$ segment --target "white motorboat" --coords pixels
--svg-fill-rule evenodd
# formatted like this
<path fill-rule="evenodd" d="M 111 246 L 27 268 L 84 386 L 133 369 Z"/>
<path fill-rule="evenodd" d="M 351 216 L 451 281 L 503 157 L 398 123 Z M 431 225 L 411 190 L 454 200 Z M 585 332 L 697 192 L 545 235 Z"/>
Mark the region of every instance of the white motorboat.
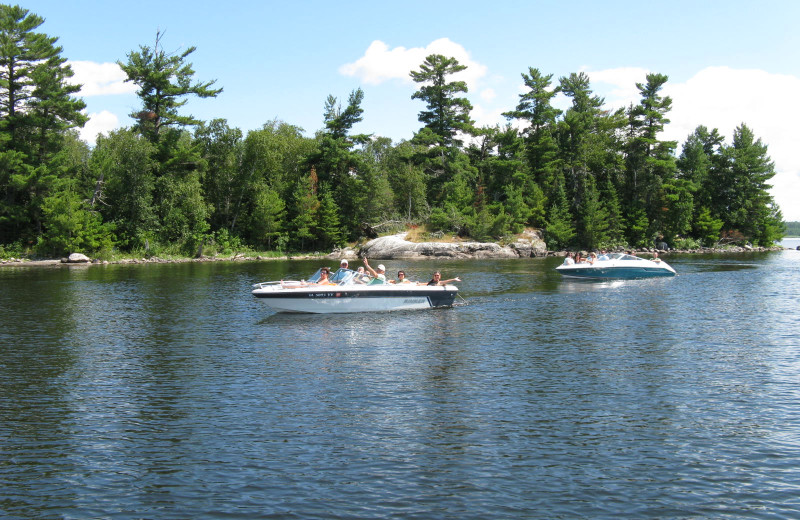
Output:
<path fill-rule="evenodd" d="M 594 263 L 563 264 L 555 269 L 565 276 L 583 278 L 616 279 L 631 279 L 657 277 L 667 277 L 676 275 L 675 270 L 665 262 L 661 260 L 655 261 L 621 253 L 611 253 L 608 260 L 595 260 Z"/>
<path fill-rule="evenodd" d="M 319 280 L 320 269 L 306 281 L 284 281 L 262 282 L 253 285 L 252 295 L 261 299 L 270 307 L 279 312 L 308 313 L 343 313 L 422 309 L 452 306 L 459 289 L 452 285 L 437 286 L 419 285 L 413 283 L 391 284 L 369 284 L 360 279 L 358 273 L 352 270 L 341 268 L 331 275 L 329 284 L 323 285 L 315 283 Z"/>

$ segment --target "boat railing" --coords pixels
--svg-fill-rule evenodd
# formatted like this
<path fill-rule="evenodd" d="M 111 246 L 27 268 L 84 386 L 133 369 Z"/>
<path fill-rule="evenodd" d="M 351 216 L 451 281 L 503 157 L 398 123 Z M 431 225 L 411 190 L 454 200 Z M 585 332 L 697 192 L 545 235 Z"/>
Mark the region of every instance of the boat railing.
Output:
<path fill-rule="evenodd" d="M 272 286 L 276 286 L 280 285 L 281 287 L 294 286 L 300 287 L 304 282 L 296 281 L 287 281 L 282 280 L 278 281 L 273 281 L 261 282 L 253 284 L 252 287 L 255 289 L 264 289 Z"/>

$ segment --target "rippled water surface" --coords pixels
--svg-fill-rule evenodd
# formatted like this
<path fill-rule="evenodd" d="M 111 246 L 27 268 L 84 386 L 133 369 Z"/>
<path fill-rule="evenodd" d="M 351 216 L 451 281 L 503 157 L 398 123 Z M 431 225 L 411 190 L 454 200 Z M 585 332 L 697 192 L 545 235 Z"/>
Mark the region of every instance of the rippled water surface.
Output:
<path fill-rule="evenodd" d="M 249 294 L 251 282 L 309 274 L 320 262 L 281 262 L 0 269 L 0 518 L 321 518 L 800 518 L 800 251 L 763 254 L 667 257 L 679 273 L 676 278 L 619 282 L 567 281 L 553 271 L 558 259 L 502 261 L 385 262 L 391 272 L 403 267 L 412 278 L 426 279 L 434 268 L 462 278 L 460 306 L 439 310 L 331 316 L 274 314 Z"/>

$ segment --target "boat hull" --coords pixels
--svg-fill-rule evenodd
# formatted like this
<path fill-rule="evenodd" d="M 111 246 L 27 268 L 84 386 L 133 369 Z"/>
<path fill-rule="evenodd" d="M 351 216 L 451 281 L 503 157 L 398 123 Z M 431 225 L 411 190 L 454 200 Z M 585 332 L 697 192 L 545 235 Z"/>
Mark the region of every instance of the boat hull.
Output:
<path fill-rule="evenodd" d="M 579 278 L 602 279 L 633 279 L 676 276 L 675 270 L 665 262 L 660 260 L 655 261 L 621 253 L 613 253 L 610 259 L 597 260 L 592 263 L 564 264 L 555 269 L 564 276 Z"/>
<path fill-rule="evenodd" d="M 346 286 L 282 288 L 274 285 L 258 287 L 252 291 L 253 296 L 260 299 L 270 307 L 279 312 L 300 313 L 348 313 L 424 309 L 452 306 L 458 290 L 455 286 L 434 287 L 430 286 L 411 286 L 407 288 L 401 286 L 379 285 L 358 287 Z"/>
<path fill-rule="evenodd" d="M 564 276 L 578 278 L 611 279 L 633 279 L 676 276 L 674 271 L 658 267 L 594 267 L 566 269 L 560 267 L 556 269 Z"/>

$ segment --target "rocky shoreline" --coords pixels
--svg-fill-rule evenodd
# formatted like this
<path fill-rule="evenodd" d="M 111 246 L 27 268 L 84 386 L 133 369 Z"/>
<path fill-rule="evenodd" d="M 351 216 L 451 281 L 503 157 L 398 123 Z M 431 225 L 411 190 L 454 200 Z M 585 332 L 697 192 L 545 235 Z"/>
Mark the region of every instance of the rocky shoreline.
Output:
<path fill-rule="evenodd" d="M 249 256 L 240 253 L 232 256 L 219 256 L 194 258 L 164 259 L 156 257 L 123 259 L 111 262 L 91 259 L 77 252 L 67 258 L 57 259 L 14 259 L 0 260 L 0 267 L 7 266 L 44 267 L 89 265 L 212 262 L 284 260 L 301 259 L 330 259 L 367 257 L 371 259 L 382 260 L 407 259 L 505 259 L 559 256 L 565 256 L 568 251 L 548 251 L 539 231 L 528 230 L 515 242 L 504 246 L 489 242 L 413 242 L 406 240 L 407 233 L 386 236 L 371 240 L 359 248 L 348 248 L 321 255 L 291 255 L 271 257 Z M 704 248 L 684 250 L 676 250 L 636 249 L 637 253 L 647 254 L 658 251 L 661 256 L 673 254 L 722 254 L 792 250 L 781 246 L 769 247 L 751 247 L 729 246 L 722 248 Z"/>

